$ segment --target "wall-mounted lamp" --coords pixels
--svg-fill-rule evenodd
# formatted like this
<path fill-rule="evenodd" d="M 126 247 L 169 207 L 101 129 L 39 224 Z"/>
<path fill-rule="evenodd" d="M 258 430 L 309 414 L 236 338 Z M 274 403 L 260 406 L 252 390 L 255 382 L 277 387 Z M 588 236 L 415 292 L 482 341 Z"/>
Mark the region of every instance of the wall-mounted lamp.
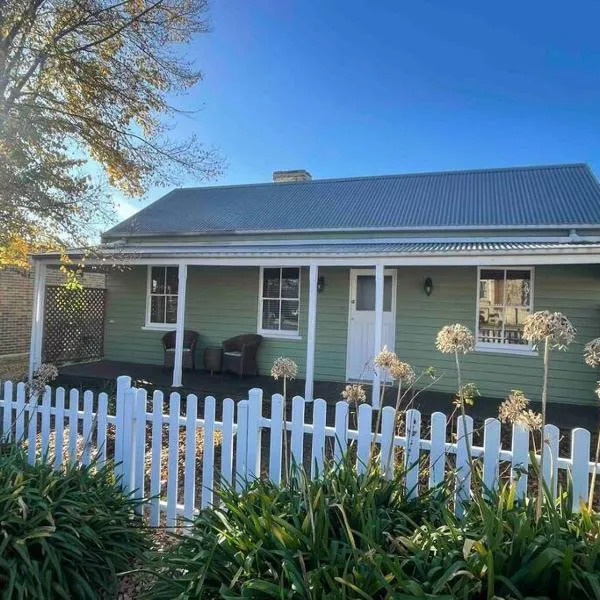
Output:
<path fill-rule="evenodd" d="M 324 290 L 325 284 L 325 280 L 324 276 L 319 276 L 317 282 L 317 289 L 318 293 L 320 293 Z"/>
<path fill-rule="evenodd" d="M 427 277 L 424 282 L 423 288 L 426 295 L 430 296 L 433 290 L 433 282 L 431 278 L 432 277 Z"/>

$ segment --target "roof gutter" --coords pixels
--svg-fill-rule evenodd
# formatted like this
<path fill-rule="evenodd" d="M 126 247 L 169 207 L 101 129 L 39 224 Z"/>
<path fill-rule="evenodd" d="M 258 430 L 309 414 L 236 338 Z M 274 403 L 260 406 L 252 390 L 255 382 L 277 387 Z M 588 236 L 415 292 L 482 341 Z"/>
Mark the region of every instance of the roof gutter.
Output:
<path fill-rule="evenodd" d="M 319 228 L 263 230 L 240 230 L 198 231 L 132 232 L 108 232 L 102 235 L 103 239 L 116 239 L 132 237 L 186 237 L 204 235 L 209 236 L 232 235 L 257 235 L 311 233 L 348 233 L 409 232 L 462 231 L 522 231 L 549 230 L 556 231 L 565 230 L 569 231 L 591 229 L 600 229 L 600 223 L 596 224 L 577 224 L 521 225 L 457 226 L 453 225 L 429 227 L 420 226 L 402 227 L 373 227 L 351 228 Z"/>

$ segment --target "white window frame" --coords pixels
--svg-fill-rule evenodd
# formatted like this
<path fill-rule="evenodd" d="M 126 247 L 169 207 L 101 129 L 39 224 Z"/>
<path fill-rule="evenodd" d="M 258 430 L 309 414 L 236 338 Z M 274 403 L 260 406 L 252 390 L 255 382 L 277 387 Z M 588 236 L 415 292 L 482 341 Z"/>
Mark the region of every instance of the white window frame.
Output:
<path fill-rule="evenodd" d="M 481 270 L 505 270 L 528 271 L 530 274 L 530 295 L 529 309 L 532 314 L 534 310 L 535 268 L 532 266 L 509 266 L 491 265 L 489 266 L 477 266 L 476 294 L 475 336 L 475 350 L 479 352 L 485 352 L 520 355 L 531 356 L 536 356 L 537 352 L 531 344 L 516 344 L 483 342 L 479 341 L 480 290 L 481 282 Z M 503 304 L 506 308 L 506 299 L 504 296 Z M 506 295 L 506 286 L 503 293 Z"/>
<path fill-rule="evenodd" d="M 146 298 L 146 306 L 145 323 L 142 329 L 147 330 L 168 331 L 172 331 L 176 330 L 177 324 L 176 322 L 172 323 L 157 323 L 151 322 L 151 299 L 152 295 L 151 291 L 152 287 L 152 276 L 151 278 L 152 268 L 165 268 L 169 267 L 178 269 L 178 265 L 174 264 L 154 264 L 150 265 L 147 265 L 147 275 Z M 175 295 L 173 294 L 154 294 L 155 295 Z M 179 281 L 178 284 L 178 292 L 176 296 L 179 297 Z"/>
<path fill-rule="evenodd" d="M 257 333 L 267 338 L 287 339 L 298 340 L 302 339 L 300 331 L 301 288 L 302 268 L 293 266 L 271 266 L 267 267 L 260 267 L 259 272 L 258 308 L 257 325 Z M 264 268 L 271 269 L 276 268 L 280 270 L 280 278 L 282 269 L 293 268 L 298 268 L 298 330 L 275 330 L 262 328 L 263 306 L 264 299 L 263 295 L 264 273 Z M 294 300 L 294 298 L 288 298 L 288 300 Z M 283 298 L 277 298 L 280 300 Z"/>

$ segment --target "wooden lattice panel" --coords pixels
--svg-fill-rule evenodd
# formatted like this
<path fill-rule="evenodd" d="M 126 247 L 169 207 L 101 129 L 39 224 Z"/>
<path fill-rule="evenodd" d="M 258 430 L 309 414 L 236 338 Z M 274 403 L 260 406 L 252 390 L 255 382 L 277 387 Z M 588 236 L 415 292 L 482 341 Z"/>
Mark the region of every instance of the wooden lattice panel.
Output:
<path fill-rule="evenodd" d="M 70 290 L 62 286 L 47 286 L 45 300 L 44 331 L 42 351 L 43 362 L 58 363 L 68 361 L 78 361 L 103 358 L 105 306 L 105 290 L 98 288 L 85 288 L 78 290 Z"/>

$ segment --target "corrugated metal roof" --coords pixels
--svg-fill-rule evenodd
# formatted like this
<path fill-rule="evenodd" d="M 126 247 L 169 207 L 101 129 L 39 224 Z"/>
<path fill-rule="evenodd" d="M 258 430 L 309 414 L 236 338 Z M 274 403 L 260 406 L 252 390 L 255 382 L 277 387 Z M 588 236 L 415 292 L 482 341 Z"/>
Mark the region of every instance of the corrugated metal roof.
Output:
<path fill-rule="evenodd" d="M 109 231 L 106 237 L 116 237 L 128 234 L 189 234 L 318 230 L 380 229 L 509 228 L 600 224 L 600 186 L 588 166 L 583 164 L 398 175 L 283 183 L 272 183 L 232 186 L 176 189 Z"/>
<path fill-rule="evenodd" d="M 461 242 L 403 243 L 366 243 L 330 244 L 293 244 L 275 245 L 271 244 L 257 245 L 228 244 L 171 246 L 138 246 L 104 249 L 99 252 L 108 254 L 114 259 L 152 256 L 195 257 L 272 257 L 349 256 L 379 256 L 480 255 L 497 254 L 501 255 L 534 254 L 541 254 L 563 252 L 579 253 L 600 251 L 600 243 L 521 242 Z"/>

